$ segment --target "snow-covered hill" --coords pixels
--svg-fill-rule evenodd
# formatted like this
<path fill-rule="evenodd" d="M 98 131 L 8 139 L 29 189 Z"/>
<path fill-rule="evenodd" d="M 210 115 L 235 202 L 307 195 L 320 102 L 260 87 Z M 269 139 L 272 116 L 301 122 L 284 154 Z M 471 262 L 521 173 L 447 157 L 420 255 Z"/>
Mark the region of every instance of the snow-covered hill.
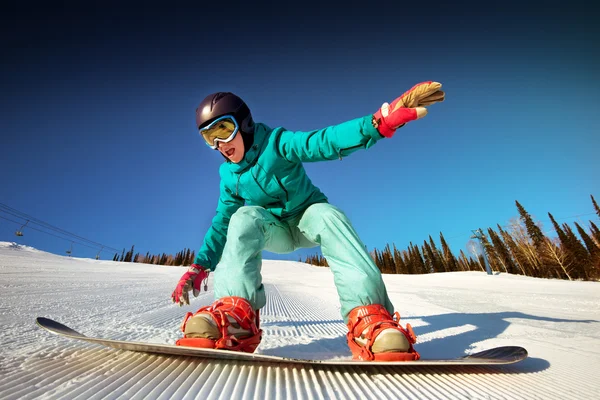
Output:
<path fill-rule="evenodd" d="M 517 345 L 527 348 L 531 357 L 523 362 L 505 367 L 434 368 L 428 367 L 402 368 L 316 367 L 282 366 L 156 355 L 119 351 L 54 336 L 35 326 L 36 316 L 53 318 L 89 335 L 170 344 L 180 337 L 179 326 L 185 314 L 213 301 L 211 276 L 208 292 L 193 300 L 192 306 L 179 308 L 171 303 L 170 294 L 184 268 L 63 257 L 0 241 L 0 399 L 59 398 L 80 399 L 113 398 L 253 398 L 338 398 L 351 399 L 378 398 L 585 399 L 600 398 L 597 370 L 600 363 L 600 283 L 545 280 L 504 274 L 492 276 L 475 272 L 435 274 L 416 276 L 384 275 L 389 293 L 404 322 L 411 323 L 420 339 L 416 347 L 424 359 L 454 357 L 500 345 Z M 337 297 L 330 270 L 290 261 L 265 261 L 262 269 L 269 302 L 261 312 L 261 323 L 265 334 L 257 352 L 264 354 L 318 359 L 351 358 L 344 337 L 346 329 L 340 317 Z"/>

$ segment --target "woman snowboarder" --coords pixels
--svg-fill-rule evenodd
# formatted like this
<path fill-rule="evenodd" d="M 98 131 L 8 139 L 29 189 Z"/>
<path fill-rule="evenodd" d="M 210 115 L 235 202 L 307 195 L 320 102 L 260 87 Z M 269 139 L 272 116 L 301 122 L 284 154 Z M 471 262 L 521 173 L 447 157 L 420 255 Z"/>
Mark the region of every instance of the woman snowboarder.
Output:
<path fill-rule="evenodd" d="M 301 163 L 341 159 L 360 149 L 368 149 L 384 138 L 389 138 L 406 123 L 423 117 L 428 113 L 425 107 L 445 99 L 440 83 L 428 81 L 419 83 L 389 104 L 385 103 L 375 113 L 322 129 L 305 132 L 293 132 L 281 127 L 273 129 L 262 123 L 255 122 L 246 103 L 233 93 L 221 92 L 208 95 L 196 109 L 196 125 L 202 138 L 210 148 L 220 151 L 226 160 L 220 167 L 220 194 L 216 214 L 193 263 L 179 281 L 172 295 L 173 302 L 188 305 L 190 289 L 196 297 L 209 273 L 214 271 L 215 302 L 186 315 L 182 327 L 184 337 L 176 342 L 180 345 L 251 352 L 260 344 L 259 311 L 267 302 L 261 275 L 261 253 L 264 249 L 277 253 L 288 253 L 298 249 L 319 246 L 331 269 L 341 305 L 342 317 L 348 328 L 347 341 L 354 359 L 386 361 L 415 360 L 420 356 L 413 348 L 416 338 L 409 324 L 403 329 L 388 296 L 381 274 L 349 220 L 341 210 L 328 203 L 328 199 L 309 179 Z"/>

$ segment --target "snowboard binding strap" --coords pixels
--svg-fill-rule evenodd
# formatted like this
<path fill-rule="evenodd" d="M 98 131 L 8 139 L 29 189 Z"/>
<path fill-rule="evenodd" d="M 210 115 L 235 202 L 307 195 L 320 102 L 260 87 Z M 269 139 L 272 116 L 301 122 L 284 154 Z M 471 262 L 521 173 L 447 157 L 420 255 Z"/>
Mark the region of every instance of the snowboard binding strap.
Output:
<path fill-rule="evenodd" d="M 176 343 L 177 345 L 195 347 L 220 349 L 253 353 L 260 343 L 262 336 L 262 330 L 259 329 L 259 310 L 255 311 L 246 299 L 239 297 L 232 296 L 219 299 L 211 305 L 200 308 L 195 314 L 203 312 L 209 314 L 215 322 L 221 334 L 220 338 L 216 340 L 205 338 L 181 338 Z M 238 337 L 229 333 L 229 327 L 231 323 L 228 316 L 233 318 L 240 328 L 251 332 L 250 336 L 244 337 Z M 181 327 L 182 332 L 185 332 L 186 323 L 194 314 L 188 311 Z"/>
<path fill-rule="evenodd" d="M 347 341 L 354 359 L 365 361 L 411 361 L 420 359 L 420 354 L 414 350 L 413 345 L 417 338 L 410 324 L 407 324 L 406 330 L 399 324 L 400 316 L 398 312 L 395 312 L 393 318 L 389 313 L 382 305 L 369 305 L 355 308 L 350 312 L 347 325 L 349 330 L 347 334 Z M 409 343 L 408 351 L 398 352 L 372 353 L 372 347 L 379 334 L 390 327 L 401 332 L 405 336 Z M 361 336 L 365 329 L 368 329 L 366 334 L 367 342 L 364 346 L 359 345 L 354 339 Z"/>

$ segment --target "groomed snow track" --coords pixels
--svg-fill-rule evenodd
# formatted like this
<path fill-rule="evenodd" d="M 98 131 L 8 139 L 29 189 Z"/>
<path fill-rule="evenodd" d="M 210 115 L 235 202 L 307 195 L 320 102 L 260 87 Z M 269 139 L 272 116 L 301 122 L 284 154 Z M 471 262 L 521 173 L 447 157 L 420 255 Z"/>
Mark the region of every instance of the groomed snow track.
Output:
<path fill-rule="evenodd" d="M 490 277 L 477 273 L 436 274 L 429 276 L 384 276 L 391 296 L 406 322 L 410 322 L 421 339 L 417 349 L 426 357 L 454 357 L 496 346 L 517 345 L 528 348 L 530 358 L 514 365 L 491 367 L 343 367 L 276 365 L 145 354 L 116 350 L 52 335 L 36 326 L 35 316 L 45 316 L 62 322 L 87 335 L 170 344 L 181 335 L 178 328 L 184 314 L 212 301 L 211 290 L 193 301 L 193 306 L 180 308 L 170 304 L 169 294 L 183 269 L 68 258 L 0 243 L 0 320 L 3 328 L 0 333 L 0 399 L 103 399 L 107 398 L 146 399 L 390 399 L 401 398 L 446 399 L 600 399 L 600 385 L 594 377 L 600 363 L 600 298 L 598 283 L 552 281 L 504 275 Z M 265 336 L 258 351 L 262 354 L 321 359 L 350 357 L 344 338 L 346 331 L 340 318 L 337 297 L 329 270 L 294 262 L 266 261 L 262 270 L 269 302 L 261 313 Z"/>

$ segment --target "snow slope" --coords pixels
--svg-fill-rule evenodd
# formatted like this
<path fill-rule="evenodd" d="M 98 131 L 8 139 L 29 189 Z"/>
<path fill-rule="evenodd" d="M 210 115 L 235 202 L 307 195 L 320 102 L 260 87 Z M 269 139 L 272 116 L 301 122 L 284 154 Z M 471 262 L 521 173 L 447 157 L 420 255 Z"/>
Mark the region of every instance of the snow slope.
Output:
<path fill-rule="evenodd" d="M 600 386 L 597 373 L 600 362 L 600 283 L 545 280 L 503 274 L 492 276 L 475 272 L 437 274 L 414 276 L 384 275 L 388 290 L 404 321 L 412 324 L 420 340 L 416 347 L 424 358 L 454 357 L 500 345 L 518 345 L 527 348 L 531 357 L 521 363 L 501 367 L 419 368 L 302 367 L 163 356 L 114 350 L 51 335 L 34 325 L 35 316 L 45 316 L 67 324 L 86 335 L 170 344 L 180 337 L 179 326 L 185 314 L 213 301 L 211 276 L 208 292 L 193 300 L 192 306 L 180 308 L 171 304 L 170 293 L 184 269 L 180 268 L 63 257 L 0 241 L 0 399 L 60 398 L 76 399 L 122 398 L 177 398 L 328 399 L 402 398 L 517 399 L 600 399 Z M 350 357 L 330 270 L 290 261 L 264 261 L 263 274 L 269 302 L 261 312 L 264 338 L 257 352 L 270 355 L 325 359 Z"/>

